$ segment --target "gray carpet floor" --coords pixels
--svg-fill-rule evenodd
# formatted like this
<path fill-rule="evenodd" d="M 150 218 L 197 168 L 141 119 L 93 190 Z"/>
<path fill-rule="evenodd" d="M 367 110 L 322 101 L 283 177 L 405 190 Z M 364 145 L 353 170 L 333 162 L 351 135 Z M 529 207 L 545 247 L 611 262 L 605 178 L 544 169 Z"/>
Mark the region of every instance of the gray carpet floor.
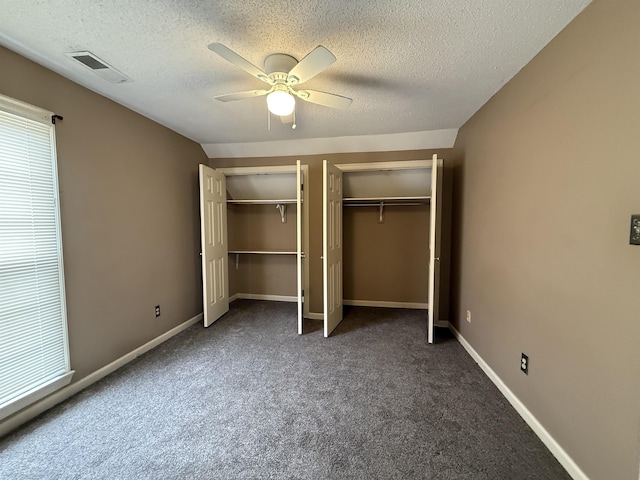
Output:
<path fill-rule="evenodd" d="M 507 479 L 569 479 L 565 471 L 448 331 L 440 330 L 435 345 L 427 345 L 424 312 L 398 309 L 350 308 L 343 322 L 329 339 L 322 338 L 322 322 L 305 320 L 305 335 L 297 336 L 295 304 L 238 300 L 224 317 L 207 329 L 195 325 L 0 440 L 0 479 Z"/>

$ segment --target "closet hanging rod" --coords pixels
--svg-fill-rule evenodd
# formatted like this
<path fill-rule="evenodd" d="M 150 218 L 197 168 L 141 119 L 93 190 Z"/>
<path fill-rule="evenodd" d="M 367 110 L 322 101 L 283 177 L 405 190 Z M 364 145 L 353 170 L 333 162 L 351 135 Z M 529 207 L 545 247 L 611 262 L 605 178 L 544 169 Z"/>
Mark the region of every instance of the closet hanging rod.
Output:
<path fill-rule="evenodd" d="M 381 202 L 359 203 L 349 203 L 343 202 L 343 207 L 378 207 L 383 206 L 387 207 L 392 206 L 420 206 L 426 204 L 423 202 L 391 202 L 379 201 Z"/>

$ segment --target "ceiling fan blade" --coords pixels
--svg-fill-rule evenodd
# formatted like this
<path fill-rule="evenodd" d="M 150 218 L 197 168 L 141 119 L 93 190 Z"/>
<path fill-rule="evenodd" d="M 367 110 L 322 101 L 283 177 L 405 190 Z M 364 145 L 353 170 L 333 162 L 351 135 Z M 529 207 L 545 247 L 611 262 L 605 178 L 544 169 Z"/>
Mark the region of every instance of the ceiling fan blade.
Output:
<path fill-rule="evenodd" d="M 219 43 L 213 43 L 207 46 L 212 51 L 231 63 L 244 70 L 251 75 L 269 84 L 273 84 L 273 82 L 266 73 L 224 45 Z"/>
<path fill-rule="evenodd" d="M 234 93 L 215 96 L 214 99 L 224 102 L 226 102 L 244 99 L 251 98 L 268 94 L 272 90 L 253 90 L 249 91 L 238 92 Z"/>
<path fill-rule="evenodd" d="M 315 76 L 327 68 L 336 61 L 336 57 L 327 49 L 323 46 L 319 45 L 294 66 L 289 73 L 287 81 L 291 85 L 299 84 L 307 81 Z"/>
<path fill-rule="evenodd" d="M 300 90 L 294 92 L 298 97 L 309 102 L 332 108 L 340 109 L 344 110 L 348 109 L 352 102 L 351 98 L 324 92 L 312 90 Z"/>

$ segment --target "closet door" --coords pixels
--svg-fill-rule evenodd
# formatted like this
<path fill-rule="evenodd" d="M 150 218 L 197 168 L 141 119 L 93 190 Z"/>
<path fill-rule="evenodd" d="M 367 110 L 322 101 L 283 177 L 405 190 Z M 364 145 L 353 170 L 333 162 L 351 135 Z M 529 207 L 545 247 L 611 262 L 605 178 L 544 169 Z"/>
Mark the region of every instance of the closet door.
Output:
<path fill-rule="evenodd" d="M 297 211 L 296 225 L 297 263 L 297 285 L 298 319 L 298 334 L 303 334 L 303 314 L 302 310 L 303 306 L 302 299 L 303 284 L 302 275 L 302 217 L 302 185 L 303 179 L 302 177 L 300 161 L 298 160 L 296 164 L 297 195 L 296 199 Z"/>
<path fill-rule="evenodd" d="M 432 168 L 431 187 L 430 216 L 430 236 L 429 247 L 430 251 L 429 262 L 429 286 L 428 299 L 429 303 L 428 318 L 428 342 L 433 344 L 434 338 L 434 327 L 439 318 L 440 264 L 440 252 L 442 197 L 441 191 L 442 177 L 442 161 L 434 155 Z"/>
<path fill-rule="evenodd" d="M 229 310 L 227 261 L 228 257 L 227 234 L 227 215 L 225 175 L 204 165 L 199 165 L 200 191 L 201 241 L 202 272 L 203 282 L 203 297 L 204 327 L 209 326 Z"/>
<path fill-rule="evenodd" d="M 328 164 L 326 159 L 323 163 L 323 273 L 324 299 L 324 336 L 328 337 L 331 333 L 343 319 L 342 296 L 343 292 L 342 283 L 343 279 L 342 264 L 342 173 L 337 167 Z"/>

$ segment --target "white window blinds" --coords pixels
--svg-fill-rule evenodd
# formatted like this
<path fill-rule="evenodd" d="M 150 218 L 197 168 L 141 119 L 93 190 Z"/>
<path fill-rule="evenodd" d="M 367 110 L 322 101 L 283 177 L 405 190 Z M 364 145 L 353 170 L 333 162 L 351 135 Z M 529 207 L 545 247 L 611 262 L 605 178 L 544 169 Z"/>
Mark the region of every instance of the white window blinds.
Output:
<path fill-rule="evenodd" d="M 69 382 L 72 374 L 69 364 L 59 212 L 54 130 L 49 113 L 0 95 L 0 420 Z"/>

